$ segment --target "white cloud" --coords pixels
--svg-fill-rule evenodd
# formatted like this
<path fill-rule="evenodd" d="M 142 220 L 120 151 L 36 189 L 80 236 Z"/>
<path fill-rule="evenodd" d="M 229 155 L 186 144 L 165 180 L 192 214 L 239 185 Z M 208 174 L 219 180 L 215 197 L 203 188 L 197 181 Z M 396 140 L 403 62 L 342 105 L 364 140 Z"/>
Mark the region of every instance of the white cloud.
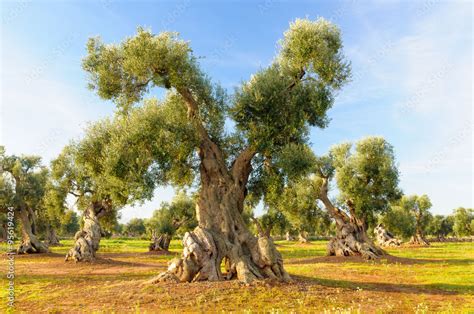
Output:
<path fill-rule="evenodd" d="M 378 104 L 384 116 L 367 111 L 375 124 L 377 119 L 382 119 L 386 125 L 384 130 L 392 136 L 397 143 L 395 147 L 400 163 L 401 175 L 401 186 L 407 194 L 426 193 L 433 199 L 433 212 L 448 214 L 450 210 L 458 206 L 473 206 L 473 158 L 472 75 L 472 12 L 470 3 L 453 2 L 443 2 L 425 7 L 412 21 L 408 16 L 399 23 L 406 23 L 396 31 L 403 29 L 403 34 L 384 32 L 375 25 L 367 25 L 368 33 L 356 47 L 348 47 L 348 55 L 353 62 L 355 73 L 355 81 L 341 95 L 338 100 L 338 110 L 345 111 L 365 102 Z M 371 17 L 362 15 L 365 24 Z"/>

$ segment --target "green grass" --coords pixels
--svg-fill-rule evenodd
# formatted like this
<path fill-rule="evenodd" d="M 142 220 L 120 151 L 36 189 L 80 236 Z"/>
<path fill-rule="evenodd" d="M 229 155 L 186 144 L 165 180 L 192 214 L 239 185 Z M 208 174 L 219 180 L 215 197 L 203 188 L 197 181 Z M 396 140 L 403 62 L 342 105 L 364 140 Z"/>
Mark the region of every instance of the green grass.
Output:
<path fill-rule="evenodd" d="M 474 313 L 474 243 L 434 243 L 429 247 L 404 247 L 388 250 L 391 255 L 397 257 L 373 262 L 350 258 L 325 258 L 327 241 L 314 241 L 310 244 L 282 241 L 275 242 L 285 261 L 285 267 L 295 280 L 291 285 L 266 282 L 245 286 L 235 282 L 148 285 L 146 281 L 166 268 L 167 261 L 176 256 L 182 249 L 181 241 L 175 240 L 171 243 L 172 255 L 157 255 L 147 254 L 148 241 L 131 239 L 102 239 L 97 263 L 63 263 L 63 257 L 72 244 L 72 240 L 62 240 L 63 247 L 52 247 L 52 254 L 16 256 L 16 309 L 21 312 L 33 310 L 47 312 L 94 312 L 98 313 L 123 312 L 144 313 L 167 312 L 204 312 L 282 313 L 293 312 L 360 313 L 372 312 L 421 313 Z M 6 290 L 0 288 L 0 299 L 5 300 Z M 3 288 L 7 283 L 3 275 L 1 283 Z"/>

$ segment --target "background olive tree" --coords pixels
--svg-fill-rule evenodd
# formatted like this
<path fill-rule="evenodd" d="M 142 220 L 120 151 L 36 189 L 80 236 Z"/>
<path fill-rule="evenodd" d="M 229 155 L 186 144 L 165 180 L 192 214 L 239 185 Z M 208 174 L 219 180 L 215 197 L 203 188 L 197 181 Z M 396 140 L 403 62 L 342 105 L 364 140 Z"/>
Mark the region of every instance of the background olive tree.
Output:
<path fill-rule="evenodd" d="M 149 251 L 168 251 L 171 239 L 178 233 L 184 234 L 185 232 L 190 231 L 196 227 L 197 223 L 195 215 L 195 200 L 183 192 L 179 192 L 170 203 L 165 202 L 161 204 L 160 208 L 154 211 L 152 217 L 146 220 L 145 224 L 152 238 L 152 241 L 149 247 Z"/>
<path fill-rule="evenodd" d="M 412 215 L 414 222 L 414 232 L 409 242 L 409 243 L 413 244 L 422 245 L 430 245 L 425 236 L 426 230 L 430 221 L 432 217 L 431 213 L 429 211 L 432 205 L 430 200 L 427 195 L 412 195 L 410 196 L 403 196 L 400 201 L 400 205 L 404 210 Z"/>
<path fill-rule="evenodd" d="M 129 222 L 125 224 L 123 232 L 124 233 L 129 237 L 141 237 L 145 235 L 146 231 L 145 220 L 141 218 L 132 218 Z"/>
<path fill-rule="evenodd" d="M 471 208 L 458 207 L 460 208 L 455 209 L 453 213 L 453 230 L 457 237 L 474 236 L 474 210 Z"/>
<path fill-rule="evenodd" d="M 119 214 L 119 209 L 124 206 L 150 199 L 159 180 L 148 168 L 141 168 L 138 161 L 131 163 L 126 166 L 119 162 L 110 164 L 109 159 L 117 157 L 116 152 L 111 149 L 114 142 L 120 142 L 122 134 L 127 130 L 128 123 L 121 118 L 105 119 L 89 126 L 83 139 L 77 142 L 73 142 L 64 148 L 60 154 L 51 164 L 51 187 L 47 196 L 47 205 L 52 212 L 63 213 L 69 208 L 68 197 L 73 197 L 74 205 L 82 214 L 82 229 L 75 234 L 75 243 L 66 256 L 66 261 L 70 258 L 76 261 L 89 261 L 94 260 L 102 235 L 112 234 Z M 123 174 L 123 177 L 112 176 L 110 168 Z"/>
<path fill-rule="evenodd" d="M 454 218 L 452 215 L 445 216 L 443 215 L 434 215 L 427 225 L 426 233 L 435 237 L 440 241 L 444 241 L 447 236 L 453 234 Z"/>
<path fill-rule="evenodd" d="M 46 167 L 41 164 L 41 158 L 37 156 L 25 156 L 7 155 L 4 147 L 0 145 L 0 211 L 5 214 L 9 208 L 13 208 L 16 216 L 21 225 L 22 241 L 17 251 L 19 254 L 28 253 L 43 253 L 48 252 L 48 246 L 39 240 L 38 219 L 38 215 L 44 215 L 45 210 L 44 199 L 48 177 L 48 171 Z"/>

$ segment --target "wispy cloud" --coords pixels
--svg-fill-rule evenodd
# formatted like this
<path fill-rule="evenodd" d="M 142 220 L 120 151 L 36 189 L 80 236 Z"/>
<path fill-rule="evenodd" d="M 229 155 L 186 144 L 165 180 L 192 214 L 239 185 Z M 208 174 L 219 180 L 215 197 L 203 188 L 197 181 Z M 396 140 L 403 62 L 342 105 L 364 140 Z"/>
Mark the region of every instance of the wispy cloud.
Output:
<path fill-rule="evenodd" d="M 472 132 L 473 128 L 472 111 L 472 17 L 471 4 L 459 2 L 432 2 L 422 5 L 412 19 L 405 19 L 403 27 L 391 31 L 381 32 L 377 25 L 366 25 L 368 32 L 356 45 L 347 49 L 354 66 L 354 80 L 338 99 L 337 105 L 342 113 L 361 105 L 361 112 L 368 108 L 380 108 L 379 116 L 376 112 L 369 113 L 372 120 L 361 120 L 367 125 L 361 128 L 368 129 L 368 124 L 379 124 L 379 119 L 385 122 L 384 132 L 392 129 L 391 135 L 398 144 L 395 149 L 399 154 L 400 166 L 402 175 L 401 184 L 406 193 L 427 193 L 433 199 L 434 211 L 447 213 L 455 206 L 472 206 L 473 171 L 472 167 L 473 153 Z M 371 20 L 361 12 L 365 24 Z M 360 117 L 351 116 L 349 121 Z"/>

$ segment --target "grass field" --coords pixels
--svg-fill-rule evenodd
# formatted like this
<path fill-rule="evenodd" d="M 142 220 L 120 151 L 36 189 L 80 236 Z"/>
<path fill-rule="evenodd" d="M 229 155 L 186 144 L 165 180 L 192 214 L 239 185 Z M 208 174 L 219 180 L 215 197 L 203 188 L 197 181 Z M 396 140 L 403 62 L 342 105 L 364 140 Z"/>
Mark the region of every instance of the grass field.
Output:
<path fill-rule="evenodd" d="M 148 313 L 225 312 L 248 313 L 364 313 L 368 312 L 387 313 L 474 313 L 474 243 L 434 243 L 427 248 L 408 247 L 389 250 L 391 257 L 375 262 L 352 258 L 325 257 L 326 241 L 315 241 L 309 244 L 300 244 L 281 241 L 278 246 L 284 257 L 286 268 L 295 281 L 289 284 L 262 282 L 246 286 L 234 281 L 150 285 L 145 282 L 165 268 L 168 261 L 181 251 L 180 241 L 173 241 L 171 247 L 172 255 L 156 255 L 147 252 L 148 240 L 102 240 L 98 260 L 93 264 L 64 262 L 63 257 L 73 241 L 62 241 L 65 246 L 53 248 L 51 254 L 18 256 L 15 260 L 15 285 L 16 299 L 15 312 L 88 313 Z M 6 260 L 2 258 L 1 313 L 6 309 Z"/>

